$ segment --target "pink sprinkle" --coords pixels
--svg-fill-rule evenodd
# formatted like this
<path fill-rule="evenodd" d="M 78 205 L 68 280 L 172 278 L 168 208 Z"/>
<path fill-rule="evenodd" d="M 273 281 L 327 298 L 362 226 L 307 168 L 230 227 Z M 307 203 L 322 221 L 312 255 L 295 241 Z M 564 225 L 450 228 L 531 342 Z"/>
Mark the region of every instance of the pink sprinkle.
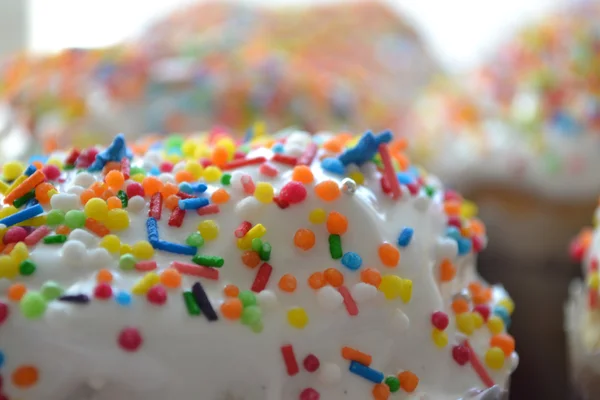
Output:
<path fill-rule="evenodd" d="M 447 224 L 450 226 L 453 226 L 459 229 L 463 228 L 462 227 L 462 223 L 459 217 L 455 216 L 451 216 L 447 218 L 449 219 L 448 220 Z"/>
<path fill-rule="evenodd" d="M 111 298 L 113 293 L 112 288 L 109 283 L 100 283 L 95 287 L 94 292 L 94 297 L 98 299 L 105 300 L 109 299 Z"/>
<path fill-rule="evenodd" d="M 8 228 L 3 238 L 3 243 L 6 244 L 13 243 L 17 243 L 24 240 L 28 235 L 28 231 L 24 227 L 16 226 Z"/>
<path fill-rule="evenodd" d="M 205 168 L 212 165 L 212 161 L 209 159 L 201 159 L 200 162 L 203 167 L 204 168 Z"/>
<path fill-rule="evenodd" d="M 130 175 L 130 160 L 126 157 L 124 157 L 121 161 L 121 166 L 120 164 L 121 170 L 121 171 L 125 179 L 129 179 Z"/>
<path fill-rule="evenodd" d="M 490 388 L 490 387 L 494 386 L 494 382 L 477 356 L 477 355 L 473 350 L 470 345 L 468 339 L 463 342 L 463 346 L 467 348 L 470 354 L 470 361 L 473 369 L 477 374 L 486 387 Z"/>
<path fill-rule="evenodd" d="M 283 154 L 275 153 L 271 159 L 271 161 L 289 165 L 292 166 L 296 166 L 297 164 L 297 159 L 296 157 L 288 156 Z"/>
<path fill-rule="evenodd" d="M 379 145 L 379 153 L 381 156 L 382 162 L 384 166 L 383 175 L 386 177 L 386 181 L 390 186 L 393 200 L 400 198 L 401 194 L 400 186 L 394 170 L 392 162 L 387 144 L 383 143 Z"/>
<path fill-rule="evenodd" d="M 61 174 L 60 170 L 57 166 L 50 164 L 49 165 L 45 165 L 42 169 L 42 171 L 48 180 L 54 181 L 55 180 L 59 178 Z"/>
<path fill-rule="evenodd" d="M 314 355 L 310 354 L 305 357 L 305 358 L 303 362 L 304 368 L 309 372 L 315 372 L 320 366 L 320 362 L 318 358 Z"/>
<path fill-rule="evenodd" d="M 299 400 L 319 400 L 320 396 L 319 392 L 312 388 L 306 388 L 300 393 Z"/>
<path fill-rule="evenodd" d="M 159 305 L 163 305 L 167 300 L 167 292 L 165 288 L 161 285 L 156 285 L 148 290 L 146 297 L 148 301 L 152 304 Z"/>
<path fill-rule="evenodd" d="M 182 274 L 187 275 L 201 277 L 214 280 L 219 280 L 219 271 L 218 269 L 187 263 L 177 261 L 173 261 L 170 265 L 170 267 L 175 269 Z"/>
<path fill-rule="evenodd" d="M 594 272 L 598 271 L 599 263 L 598 259 L 597 257 L 593 257 L 591 260 L 589 268 L 590 272 Z"/>
<path fill-rule="evenodd" d="M 241 238 L 245 236 L 248 231 L 252 228 L 252 223 L 248 221 L 243 221 L 234 232 L 235 237 L 237 238 Z"/>
<path fill-rule="evenodd" d="M 278 170 L 271 164 L 266 162 L 260 165 L 259 172 L 262 174 L 269 177 L 274 177 L 278 175 Z"/>
<path fill-rule="evenodd" d="M 209 204 L 209 205 L 197 209 L 197 214 L 201 216 L 206 215 L 213 214 L 217 214 L 221 211 L 218 204 Z"/>
<path fill-rule="evenodd" d="M 471 239 L 473 250 L 476 253 L 478 253 L 482 251 L 484 247 L 483 241 L 480 236 L 475 236 Z"/>
<path fill-rule="evenodd" d="M 444 193 L 444 201 L 458 200 L 462 200 L 462 199 L 461 195 L 454 191 L 450 189 L 447 189 Z"/>
<path fill-rule="evenodd" d="M 136 182 L 131 182 L 133 183 L 128 184 L 126 188 L 126 193 L 129 199 L 135 196 L 139 196 L 144 197 L 145 195 L 144 189 L 143 187 L 140 183 Z"/>
<path fill-rule="evenodd" d="M 7 304 L 3 302 L 0 302 L 0 325 L 1 325 L 5 322 L 9 315 L 9 309 Z"/>
<path fill-rule="evenodd" d="M 194 198 L 198 197 L 193 195 L 180 191 L 177 193 L 177 197 L 179 197 L 181 199 L 186 199 Z"/>
<path fill-rule="evenodd" d="M 253 181 L 251 176 L 246 174 L 247 175 L 243 175 L 240 179 L 243 187 L 244 192 L 248 195 L 253 195 L 255 190 L 255 185 Z"/>
<path fill-rule="evenodd" d="M 137 351 L 141 345 L 143 341 L 142 337 L 138 329 L 129 327 L 130 328 L 124 328 L 120 333 L 118 337 L 118 342 L 121 348 L 126 351 L 131 352 Z"/>
<path fill-rule="evenodd" d="M 279 198 L 284 201 L 288 202 L 289 204 L 293 204 L 300 203 L 306 199 L 307 195 L 307 191 L 305 187 L 302 183 L 294 181 L 290 181 L 282 187 L 279 194 Z"/>
<path fill-rule="evenodd" d="M 266 161 L 266 158 L 261 156 L 262 157 L 251 158 L 247 159 L 243 158 L 235 159 L 235 160 L 225 164 L 221 168 L 222 171 L 226 171 L 246 166 L 262 164 Z"/>
<path fill-rule="evenodd" d="M 31 246 L 35 245 L 36 244 L 42 239 L 50 233 L 50 228 L 44 225 L 39 227 L 32 232 L 26 237 L 24 241 L 26 245 Z"/>
<path fill-rule="evenodd" d="M 251 290 L 258 293 L 265 289 L 267 285 L 271 275 L 273 269 L 271 265 L 266 262 L 264 262 L 259 268 L 254 281 L 251 287 Z"/>
<path fill-rule="evenodd" d="M 138 271 L 143 272 L 152 271 L 156 269 L 157 269 L 157 265 L 156 261 L 152 260 L 149 260 L 145 261 L 138 261 L 135 265 L 135 269 Z"/>
<path fill-rule="evenodd" d="M 473 310 L 475 312 L 479 313 L 482 317 L 486 323 L 488 319 L 491 312 L 490 308 L 488 305 L 480 304 L 481 305 L 476 305 Z"/>
<path fill-rule="evenodd" d="M 311 142 L 307 147 L 303 154 L 302 154 L 298 160 L 297 165 L 305 165 L 310 166 L 312 163 L 317 153 L 318 148 L 316 144 L 317 143 Z"/>
<path fill-rule="evenodd" d="M 344 304 L 349 315 L 354 316 L 358 315 L 359 311 L 356 303 L 348 289 L 344 286 L 343 285 L 339 287 L 338 288 L 338 292 L 342 295 L 344 303 Z"/>
<path fill-rule="evenodd" d="M 419 184 L 415 183 L 409 183 L 405 185 L 408 189 L 412 196 L 413 195 L 417 195 L 419 192 L 420 188 Z"/>
<path fill-rule="evenodd" d="M 159 169 L 161 172 L 168 173 L 172 172 L 174 168 L 174 164 L 170 162 L 162 162 L 159 167 Z"/>

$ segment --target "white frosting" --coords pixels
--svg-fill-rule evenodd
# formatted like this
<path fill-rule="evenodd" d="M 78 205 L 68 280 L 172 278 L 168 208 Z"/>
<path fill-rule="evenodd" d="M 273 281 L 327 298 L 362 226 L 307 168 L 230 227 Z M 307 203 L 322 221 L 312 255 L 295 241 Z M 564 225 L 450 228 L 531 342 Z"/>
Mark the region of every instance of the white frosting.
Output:
<path fill-rule="evenodd" d="M 184 276 L 181 288 L 186 290 L 200 280 L 220 320 L 210 323 L 205 316 L 189 317 L 179 289 L 168 289 L 168 301 L 162 306 L 152 305 L 142 296 L 134 296 L 130 307 L 119 306 L 115 301 L 94 299 L 86 306 L 51 300 L 43 317 L 34 321 L 23 317 L 18 305 L 6 299 L 7 281 L 0 279 L 0 301 L 9 304 L 10 316 L 0 327 L 0 349 L 5 355 L 2 390 L 10 399 L 57 400 L 81 398 L 76 393 L 94 393 L 94 400 L 162 400 L 166 399 L 247 400 L 297 399 L 301 391 L 312 386 L 326 400 L 363 400 L 371 398 L 372 383 L 348 371 L 349 362 L 340 356 L 342 346 L 350 346 L 373 356 L 372 367 L 389 376 L 408 369 L 421 379 L 416 392 L 410 395 L 401 389 L 390 398 L 415 398 L 446 399 L 471 398 L 469 390 L 486 388 L 469 364 L 460 367 L 452 358 L 452 347 L 464 337 L 457 332 L 449 305 L 452 295 L 476 278 L 473 255 L 456 257 L 456 250 L 445 238 L 446 222 L 440 190 L 424 207 L 422 197 L 404 196 L 396 201 L 380 193 L 379 172 L 374 171 L 353 195 L 344 194 L 335 202 L 325 203 L 314 194 L 314 184 L 330 178 L 340 184 L 342 178 L 323 171 L 316 161 L 312 168 L 316 182 L 307 185 L 308 198 L 283 210 L 273 203 L 265 204 L 245 195 L 235 182 L 227 188 L 232 200 L 220 206 L 220 214 L 199 217 L 193 210 L 188 211 L 181 228 L 168 227 L 169 210 L 165 208 L 158 223 L 161 239 L 182 244 L 202 220 L 214 219 L 220 228 L 217 240 L 207 241 L 198 253 L 223 257 L 225 261 L 217 281 Z M 38 290 L 48 279 L 59 283 L 68 295 L 84 293 L 93 297 L 97 271 L 104 267 L 114 271 L 113 292 L 128 291 L 143 276 L 140 272 L 119 270 L 117 258 L 98 246 L 97 238 L 81 230 L 74 230 L 64 245 L 37 244 L 29 256 L 38 268 L 32 276 L 17 278 L 31 290 Z M 243 266 L 233 232 L 244 219 L 261 224 L 268 230 L 263 238 L 273 246 L 269 263 L 274 269 L 266 289 L 257 295 L 263 315 L 264 332 L 254 333 L 239 321 L 229 321 L 220 314 L 224 286 L 231 283 L 248 290 L 258 270 Z M 350 229 L 342 236 L 343 252 L 354 251 L 362 257 L 363 265 L 412 280 L 412 300 L 386 300 L 381 292 L 359 280 L 360 271 L 352 271 L 330 257 L 326 226 L 310 224 L 308 214 L 314 207 L 347 215 Z M 340 293 L 327 285 L 316 293 L 306 283 L 310 274 L 332 267 L 339 268 L 360 312 L 354 317 L 349 316 Z M 118 234 L 124 244 L 146 240 L 147 203 L 140 197 L 129 200 L 130 227 Z M 384 267 L 377 254 L 378 245 L 386 241 L 394 244 L 403 226 L 413 227 L 415 233 L 408 247 L 400 248 L 401 258 L 397 268 Z M 449 345 L 438 349 L 431 339 L 431 313 L 445 309 L 450 317 Z M 239 169 L 257 181 L 269 181 L 277 193 L 291 178 L 291 167 L 278 163 L 279 175 L 272 179 L 258 173 L 258 165 Z M 38 367 L 39 383 L 27 389 L 14 386 L 9 373 L 24 363 Z M 124 352 L 116 342 L 120 331 L 126 327 L 137 327 L 143 336 L 143 344 L 137 352 Z M 440 257 L 452 256 L 460 275 L 451 283 L 439 284 L 435 272 Z M 65 210 L 73 208 L 71 197 L 63 192 L 74 184 L 92 183 L 92 176 L 84 175 L 69 178 L 51 204 Z M 482 362 L 492 334 L 484 325 L 468 338 Z M 316 235 L 316 245 L 309 251 L 295 249 L 293 237 L 298 228 L 310 228 Z M 279 347 L 291 343 L 301 372 L 294 376 L 287 375 Z M 293 307 L 304 307 L 310 320 L 304 329 L 296 329 L 287 324 L 286 311 Z M 509 357 L 499 370 L 485 368 L 495 383 L 504 387 L 512 370 Z M 156 250 L 154 259 L 162 271 L 173 261 L 190 262 L 190 258 Z M 276 284 L 285 272 L 296 276 L 299 288 L 293 293 L 282 292 Z M 309 353 L 319 358 L 321 367 L 313 374 L 304 370 L 302 362 Z M 494 302 L 507 296 L 501 288 L 494 291 Z M 428 177 L 428 183 L 442 190 L 438 182 Z M 221 186 L 209 185 L 208 194 Z M 270 157 L 271 151 L 260 151 Z"/>

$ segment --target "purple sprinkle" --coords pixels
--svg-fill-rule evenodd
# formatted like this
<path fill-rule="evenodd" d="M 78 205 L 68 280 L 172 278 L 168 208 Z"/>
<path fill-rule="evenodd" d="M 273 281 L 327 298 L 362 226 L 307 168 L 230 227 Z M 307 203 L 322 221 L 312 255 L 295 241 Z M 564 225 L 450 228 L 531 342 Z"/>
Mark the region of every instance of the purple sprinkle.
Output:
<path fill-rule="evenodd" d="M 65 295 L 58 298 L 59 301 L 69 302 L 73 303 L 82 304 L 86 304 L 90 302 L 90 298 L 88 295 L 84 294 L 78 294 L 74 295 Z"/>

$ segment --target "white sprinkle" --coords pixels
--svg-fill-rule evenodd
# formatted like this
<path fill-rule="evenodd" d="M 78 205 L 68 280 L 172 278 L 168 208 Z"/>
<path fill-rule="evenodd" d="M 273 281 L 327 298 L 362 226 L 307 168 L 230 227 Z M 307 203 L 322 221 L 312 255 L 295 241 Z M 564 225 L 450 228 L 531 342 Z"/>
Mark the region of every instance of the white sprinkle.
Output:
<path fill-rule="evenodd" d="M 317 295 L 317 301 L 324 309 L 333 311 L 339 307 L 343 304 L 343 298 L 341 294 L 337 290 L 331 286 L 328 285 L 318 290 Z"/>
<path fill-rule="evenodd" d="M 241 181 L 242 175 L 246 175 L 240 171 L 237 171 L 237 170 L 232 172 L 230 182 L 231 187 L 234 191 L 243 192 L 244 190 Z"/>
<path fill-rule="evenodd" d="M 431 203 L 431 198 L 424 194 L 420 194 L 415 198 L 414 203 L 414 205 L 415 209 L 422 212 L 426 211 L 429 207 Z"/>
<path fill-rule="evenodd" d="M 88 251 L 89 264 L 96 269 L 103 268 L 108 266 L 113 263 L 113 259 L 109 252 L 105 248 L 99 247 Z"/>
<path fill-rule="evenodd" d="M 458 252 L 458 247 L 456 241 L 450 238 L 443 237 L 439 237 L 436 242 L 435 248 L 434 252 L 435 258 L 438 261 L 445 259 L 453 259 L 457 256 Z"/>
<path fill-rule="evenodd" d="M 263 307 L 267 309 L 274 309 L 276 308 L 278 304 L 278 300 L 276 295 L 273 291 L 269 290 L 263 290 L 256 295 L 258 302 L 259 303 L 261 307 Z"/>
<path fill-rule="evenodd" d="M 83 242 L 76 240 L 70 240 L 65 243 L 62 248 L 62 253 L 63 261 L 67 264 L 71 266 L 85 266 L 88 261 L 87 256 L 87 250 L 85 245 Z"/>
<path fill-rule="evenodd" d="M 140 212 L 144 208 L 146 204 L 146 200 L 143 197 L 139 196 L 134 196 L 128 200 L 128 205 L 127 210 L 136 213 Z"/>
<path fill-rule="evenodd" d="M 351 289 L 351 293 L 356 302 L 360 302 L 359 303 L 368 301 L 374 298 L 377 294 L 377 289 L 375 286 L 362 282 L 355 284 Z"/>
<path fill-rule="evenodd" d="M 185 170 L 186 164 L 185 162 L 178 162 L 174 167 L 172 173 L 175 174 L 178 172 Z"/>
<path fill-rule="evenodd" d="M 519 358 L 518 353 L 514 352 L 513 352 L 510 357 L 511 368 L 510 371 L 513 372 L 518 367 L 520 359 Z"/>
<path fill-rule="evenodd" d="M 241 218 L 245 220 L 247 219 L 258 220 L 258 219 L 264 210 L 266 205 L 262 203 L 252 196 L 247 197 L 239 201 L 235 208 L 235 213 Z"/>
<path fill-rule="evenodd" d="M 298 144 L 290 143 L 286 142 L 284 146 L 284 154 L 295 157 L 298 157 L 304 153 L 305 147 L 305 146 Z"/>
<path fill-rule="evenodd" d="M 67 193 L 74 194 L 78 196 L 80 196 L 83 191 L 85 190 L 84 187 L 76 185 L 75 185 L 73 186 L 72 186 L 67 189 Z"/>
<path fill-rule="evenodd" d="M 158 166 L 161 162 L 162 158 L 160 152 L 155 150 L 150 150 L 152 151 L 149 151 L 145 154 L 143 159 L 144 167 L 148 168 L 148 169 L 154 166 Z"/>
<path fill-rule="evenodd" d="M 82 229 L 75 229 L 69 234 L 68 239 L 69 241 L 74 240 L 84 243 L 87 247 L 91 247 L 97 245 L 99 241 L 95 236 L 91 234 L 87 231 Z"/>
<path fill-rule="evenodd" d="M 304 131 L 295 131 L 289 135 L 286 140 L 286 144 L 290 144 L 304 146 L 308 145 L 312 140 L 312 138 L 310 134 Z"/>
<path fill-rule="evenodd" d="M 76 185 L 84 187 L 88 187 L 92 185 L 96 180 L 95 176 L 92 174 L 84 171 L 84 172 L 77 173 L 73 182 Z"/>
<path fill-rule="evenodd" d="M 161 173 L 158 177 L 159 180 L 163 183 L 175 183 L 175 179 L 173 174 L 169 173 Z"/>
<path fill-rule="evenodd" d="M 331 385 L 338 383 L 341 379 L 341 369 L 337 364 L 329 362 L 321 364 L 319 369 L 318 376 L 319 381 L 324 384 Z"/>
<path fill-rule="evenodd" d="M 65 212 L 79 208 L 80 201 L 78 196 L 74 194 L 66 193 L 59 193 L 52 196 L 50 202 L 53 209 L 58 209 Z"/>
<path fill-rule="evenodd" d="M 392 327 L 398 332 L 401 333 L 405 332 L 410 326 L 410 321 L 408 317 L 403 311 L 398 308 L 395 311 L 393 316 L 391 320 Z"/>

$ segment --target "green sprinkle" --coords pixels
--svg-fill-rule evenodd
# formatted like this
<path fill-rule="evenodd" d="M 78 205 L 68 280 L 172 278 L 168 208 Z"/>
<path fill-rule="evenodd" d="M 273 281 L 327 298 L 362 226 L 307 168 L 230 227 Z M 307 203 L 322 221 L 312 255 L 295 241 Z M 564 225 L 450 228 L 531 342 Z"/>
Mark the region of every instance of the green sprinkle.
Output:
<path fill-rule="evenodd" d="M 185 305 L 189 315 L 192 316 L 196 316 L 200 315 L 200 309 L 194 298 L 193 294 L 189 291 L 184 291 L 183 293 L 183 297 Z"/>
<path fill-rule="evenodd" d="M 133 270 L 137 261 L 135 257 L 131 254 L 125 254 L 120 257 L 119 262 L 119 267 L 123 270 Z"/>
<path fill-rule="evenodd" d="M 117 194 L 117 197 L 121 200 L 122 206 L 122 208 L 127 208 L 128 204 L 128 198 L 126 192 L 122 190 L 119 190 Z"/>
<path fill-rule="evenodd" d="M 270 259 L 271 251 L 272 249 L 270 244 L 266 242 L 264 242 L 259 252 L 260 259 L 264 261 L 269 261 Z"/>
<path fill-rule="evenodd" d="M 329 244 L 330 254 L 333 259 L 341 259 L 343 254 L 341 242 L 341 238 L 340 236 L 335 234 L 331 234 L 329 237 Z"/>
<path fill-rule="evenodd" d="M 71 170 L 75 169 L 75 165 L 73 164 L 63 165 L 63 170 Z"/>
<path fill-rule="evenodd" d="M 32 190 L 23 196 L 14 200 L 13 205 L 17 208 L 19 208 L 24 205 L 30 200 L 35 197 L 35 190 Z"/>
<path fill-rule="evenodd" d="M 32 291 L 28 291 L 23 297 L 20 302 L 20 309 L 24 317 L 31 319 L 37 319 L 42 317 L 46 310 L 47 304 L 45 298 L 38 292 Z"/>
<path fill-rule="evenodd" d="M 262 312 L 259 307 L 255 305 L 251 305 L 244 308 L 241 316 L 241 320 L 242 324 L 251 326 L 256 324 L 260 322 L 262 317 Z"/>
<path fill-rule="evenodd" d="M 176 149 L 180 149 L 183 144 L 184 140 L 184 138 L 180 135 L 174 134 L 170 136 L 169 136 L 167 140 L 165 142 L 165 147 L 167 150 Z"/>
<path fill-rule="evenodd" d="M 394 376 L 389 376 L 387 377 L 386 377 L 384 382 L 389 388 L 391 393 L 392 392 L 393 393 L 398 391 L 400 387 L 400 383 L 398 378 Z"/>
<path fill-rule="evenodd" d="M 45 300 L 49 301 L 54 300 L 60 297 L 64 293 L 64 289 L 57 283 L 53 281 L 47 281 L 42 285 L 41 289 L 41 293 Z"/>
<path fill-rule="evenodd" d="M 131 167 L 130 170 L 130 176 L 133 176 L 139 174 L 146 175 L 146 171 L 144 168 L 140 167 Z"/>
<path fill-rule="evenodd" d="M 54 210 L 49 211 L 47 215 L 46 223 L 50 226 L 57 226 L 63 223 L 65 219 L 65 214 L 63 211 L 56 209 L 52 209 Z"/>
<path fill-rule="evenodd" d="M 197 255 L 193 257 L 192 261 L 197 264 L 204 266 L 215 267 L 222 267 L 224 264 L 224 260 L 222 257 L 214 256 Z"/>
<path fill-rule="evenodd" d="M 63 234 L 59 234 L 55 235 L 45 236 L 43 240 L 45 244 L 58 244 L 66 242 L 67 238 L 67 236 Z"/>
<path fill-rule="evenodd" d="M 66 213 L 65 218 L 65 224 L 71 229 L 83 228 L 85 225 L 86 217 L 83 211 L 79 210 L 71 210 Z"/>
<path fill-rule="evenodd" d="M 425 194 L 429 197 L 433 197 L 436 191 L 434 187 L 430 186 L 424 186 Z"/>
<path fill-rule="evenodd" d="M 258 321 L 250 326 L 251 330 L 255 333 L 260 333 L 263 331 L 264 327 L 262 321 Z"/>
<path fill-rule="evenodd" d="M 27 259 L 22 262 L 21 263 L 19 267 L 20 274 L 24 276 L 28 276 L 33 274 L 34 273 L 36 269 L 36 265 L 31 260 Z"/>
<path fill-rule="evenodd" d="M 259 238 L 253 238 L 251 242 L 252 250 L 256 252 L 260 252 L 261 249 L 263 244 L 261 239 Z"/>
<path fill-rule="evenodd" d="M 199 232 L 195 232 L 190 235 L 186 238 L 186 243 L 187 245 L 199 248 L 203 246 L 204 244 L 204 240 L 202 236 Z"/>
<path fill-rule="evenodd" d="M 253 291 L 247 290 L 242 290 L 238 295 L 239 300 L 241 301 L 244 307 L 252 306 L 257 304 L 257 301 L 256 296 Z"/>
<path fill-rule="evenodd" d="M 229 174 L 223 174 L 221 178 L 221 184 L 226 186 L 230 185 L 231 181 L 231 175 Z"/>

